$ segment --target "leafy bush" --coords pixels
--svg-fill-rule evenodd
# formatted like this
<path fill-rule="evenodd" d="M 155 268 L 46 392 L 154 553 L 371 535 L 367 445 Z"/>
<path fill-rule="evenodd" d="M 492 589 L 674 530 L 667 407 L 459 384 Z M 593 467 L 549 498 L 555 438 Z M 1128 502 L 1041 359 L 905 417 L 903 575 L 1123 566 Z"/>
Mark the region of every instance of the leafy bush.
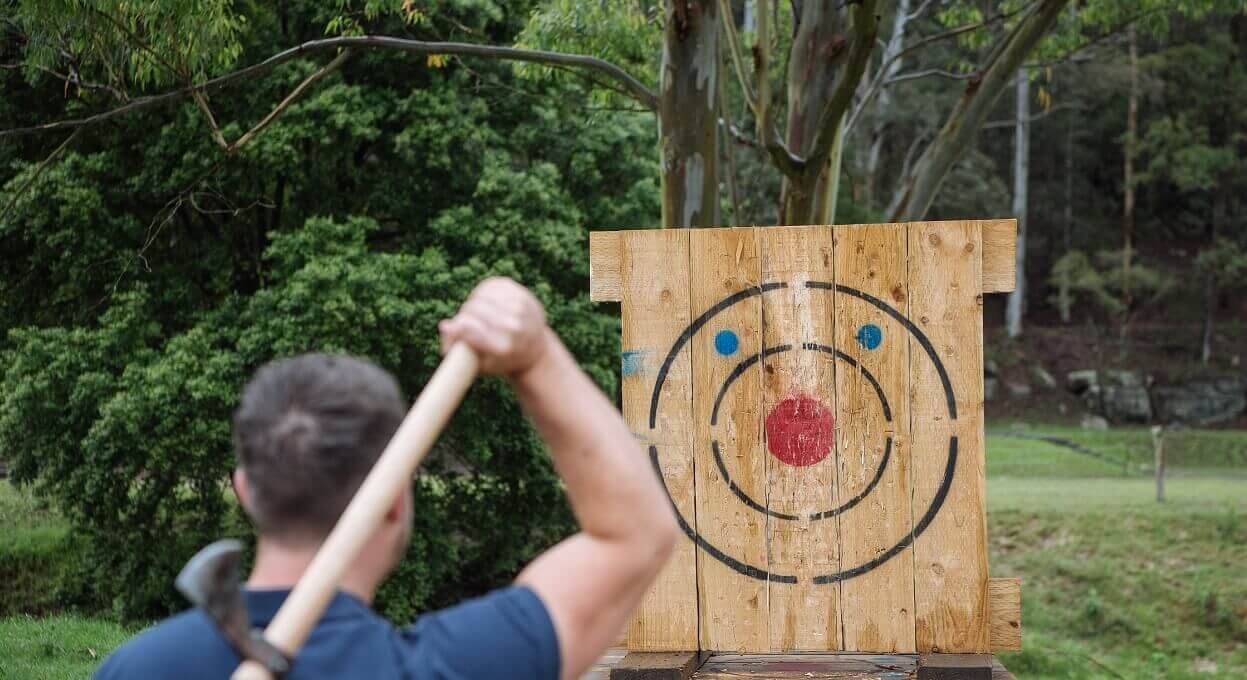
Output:
<path fill-rule="evenodd" d="M 1135 307 L 1153 304 L 1170 292 L 1176 283 L 1172 276 L 1160 270 L 1147 266 L 1132 259 L 1128 274 L 1122 268 L 1122 251 L 1107 250 L 1098 252 L 1093 256 L 1074 250 L 1059 258 L 1053 265 L 1048 281 L 1056 289 L 1066 285 L 1076 298 L 1091 303 L 1107 315 L 1120 315 Z M 1050 300 L 1057 306 L 1062 301 L 1054 297 Z"/>
<path fill-rule="evenodd" d="M 617 329 L 611 319 L 588 308 L 585 298 L 566 298 L 514 262 L 546 257 L 543 265 L 561 274 L 582 268 L 575 233 L 563 232 L 496 250 L 505 255 L 489 263 L 475 257 L 454 265 L 435 247 L 416 254 L 370 252 L 365 240 L 379 226 L 365 217 L 338 221 L 313 218 L 300 230 L 275 236 L 266 253 L 271 279 L 251 298 L 231 297 L 187 329 L 167 337 L 149 320 L 150 293 L 141 288 L 124 296 L 92 328 L 28 328 L 12 332 L 0 412 L 0 447 L 12 453 L 13 477 L 55 498 L 90 547 L 84 581 L 121 616 L 134 617 L 175 609 L 180 604 L 169 586 L 172 576 L 196 549 L 221 534 L 240 530 L 226 480 L 233 466 L 228 421 L 242 383 L 256 366 L 274 357 L 314 350 L 366 355 L 396 373 L 408 394 L 415 394 L 439 361 L 435 323 L 451 313 L 477 281 L 490 274 L 508 274 L 532 284 L 549 308 L 550 317 L 600 380 L 608 381 Z M 418 518 L 409 560 L 380 596 L 385 612 L 405 618 L 428 604 L 444 602 L 497 583 L 537 549 L 558 539 L 570 528 L 570 518 L 540 442 L 521 415 L 512 393 L 498 380 L 484 380 L 475 387 L 415 485 Z M 438 224 L 447 229 L 462 223 L 450 218 Z M 528 180 L 503 175 L 502 182 Z"/>
<path fill-rule="evenodd" d="M 232 463 L 228 419 L 244 380 L 264 361 L 309 350 L 350 352 L 371 358 L 395 373 L 413 397 L 439 361 L 435 323 L 454 310 L 478 280 L 492 274 L 510 275 L 531 287 L 546 304 L 551 322 L 604 390 L 614 393 L 619 329 L 611 314 L 587 301 L 586 227 L 643 227 L 659 215 L 653 120 L 647 114 L 589 109 L 590 98 L 581 82 L 518 79 L 509 63 L 414 60 L 404 53 L 362 50 L 309 90 L 240 151 L 226 158 L 214 144 L 202 111 L 191 101 L 141 112 L 83 132 L 51 165 L 40 164 L 64 139 L 34 135 L 0 147 L 0 449 L 15 478 L 54 502 L 68 524 L 75 555 L 59 601 L 137 619 L 160 615 L 185 605 L 170 587 L 175 572 L 198 547 L 219 536 L 249 534 L 227 484 Z M 397 618 L 498 585 L 532 554 L 568 532 L 572 520 L 541 444 L 502 381 L 482 380 L 473 389 L 414 484 L 419 509 L 409 558 L 379 593 L 378 607 Z M 0 69 L 0 113 L 15 126 L 68 118 L 109 105 L 107 92 L 72 90 L 43 73 Z M 239 42 L 238 63 L 250 63 L 321 31 L 344 7 L 245 4 L 246 29 L 226 36 Z M 209 101 L 223 135 L 232 140 L 261 119 L 321 62 L 315 59 L 288 62 Z M 532 3 L 482 12 L 479 2 L 438 7 L 438 18 L 470 31 L 473 40 L 506 44 L 519 31 Z M 385 13 L 366 20 L 369 32 L 445 40 L 442 28 Z M 125 84 L 133 97 L 158 84 L 140 74 Z M 189 61 L 192 70 L 214 71 L 221 63 Z M 106 78 L 83 64 L 86 79 Z M 62 30 L 41 21 L 42 33 Z"/>

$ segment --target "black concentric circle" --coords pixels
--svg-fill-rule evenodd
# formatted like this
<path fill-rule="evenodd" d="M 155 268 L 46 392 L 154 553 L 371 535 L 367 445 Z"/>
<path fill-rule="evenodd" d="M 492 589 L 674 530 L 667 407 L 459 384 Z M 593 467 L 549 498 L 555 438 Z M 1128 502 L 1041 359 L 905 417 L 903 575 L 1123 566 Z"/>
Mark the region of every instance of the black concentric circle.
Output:
<path fill-rule="evenodd" d="M 950 436 L 944 474 L 930 504 L 908 533 L 891 547 L 867 561 L 849 568 L 813 577 L 813 584 L 829 584 L 852 578 L 870 571 L 903 551 L 930 525 L 946 498 L 954 477 L 958 453 L 957 436 Z M 669 370 L 682 349 L 713 316 L 743 300 L 789 286 L 783 282 L 771 282 L 736 292 L 717 302 L 691 322 L 674 341 L 656 376 L 649 411 L 649 428 L 655 430 L 662 392 Z M 845 294 L 855 297 L 891 316 L 915 338 L 935 367 L 943 388 L 950 421 L 957 418 L 956 401 L 947 371 L 930 341 L 915 324 L 888 303 L 856 289 L 831 283 L 811 281 L 804 284 L 807 288 Z M 778 574 L 741 561 L 717 548 L 694 530 L 672 501 L 680 528 L 705 552 L 742 575 L 761 580 L 784 583 L 798 583 L 795 575 Z M 809 519 L 821 519 L 841 514 L 856 505 L 870 493 L 881 478 L 890 456 L 893 440 L 888 436 L 884 455 L 871 482 L 864 491 L 839 507 L 810 515 Z M 790 345 L 767 348 L 739 363 L 721 387 L 713 407 L 712 424 L 717 420 L 719 406 L 728 386 L 751 365 L 773 354 L 790 350 Z M 780 519 L 800 519 L 796 516 L 773 512 L 752 500 L 732 482 L 722 461 L 717 440 L 712 442 L 712 453 L 726 482 L 740 500 L 753 509 Z M 826 352 L 859 368 L 857 362 L 833 347 L 806 341 L 801 349 Z M 656 445 L 649 445 L 649 456 L 670 500 L 670 492 L 662 476 L 659 451 Z M 873 376 L 863 372 L 875 388 L 887 419 L 892 419 L 885 393 Z"/>

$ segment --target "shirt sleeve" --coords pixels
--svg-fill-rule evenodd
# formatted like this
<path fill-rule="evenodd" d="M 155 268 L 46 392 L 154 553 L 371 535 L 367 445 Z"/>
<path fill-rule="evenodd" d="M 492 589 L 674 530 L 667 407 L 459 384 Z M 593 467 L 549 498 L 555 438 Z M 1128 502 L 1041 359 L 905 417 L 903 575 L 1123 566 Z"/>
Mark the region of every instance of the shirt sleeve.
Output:
<path fill-rule="evenodd" d="M 531 589 L 523 586 L 511 586 L 449 608 L 421 616 L 413 625 L 402 632 L 408 652 L 404 661 L 409 677 L 432 678 L 439 680 L 497 680 L 507 679 L 558 680 L 561 664 L 558 642 L 552 621 L 543 603 Z"/>

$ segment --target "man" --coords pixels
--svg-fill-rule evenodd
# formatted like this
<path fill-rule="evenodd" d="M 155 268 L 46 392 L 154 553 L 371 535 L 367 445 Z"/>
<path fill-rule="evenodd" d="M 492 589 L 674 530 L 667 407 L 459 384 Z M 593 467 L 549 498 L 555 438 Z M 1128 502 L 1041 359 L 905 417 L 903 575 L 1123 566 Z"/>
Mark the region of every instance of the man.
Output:
<path fill-rule="evenodd" d="M 288 678 L 570 679 L 579 677 L 616 638 L 629 615 L 667 559 L 678 534 L 673 514 L 658 480 L 618 412 L 585 375 L 545 321 L 540 303 L 526 290 L 508 279 L 491 279 L 479 284 L 456 316 L 439 324 L 443 352 L 454 342 L 466 342 L 479 354 L 483 372 L 506 376 L 548 446 L 582 530 L 538 557 L 520 573 L 514 585 L 454 607 L 422 616 L 409 628 L 396 630 L 368 608 L 377 587 L 402 557 L 409 537 L 413 501 L 409 491 L 398 499 L 345 577 L 327 611 L 296 658 Z M 256 562 L 245 587 L 247 606 L 254 627 L 267 625 L 400 423 L 406 410 L 394 378 L 372 364 L 348 357 L 313 354 L 275 362 L 261 368 L 245 388 L 233 422 L 239 465 L 232 478 L 236 494 L 258 531 Z M 194 609 L 156 625 L 114 652 L 95 673 L 100 680 L 123 678 L 226 678 L 240 661 L 204 613 Z"/>

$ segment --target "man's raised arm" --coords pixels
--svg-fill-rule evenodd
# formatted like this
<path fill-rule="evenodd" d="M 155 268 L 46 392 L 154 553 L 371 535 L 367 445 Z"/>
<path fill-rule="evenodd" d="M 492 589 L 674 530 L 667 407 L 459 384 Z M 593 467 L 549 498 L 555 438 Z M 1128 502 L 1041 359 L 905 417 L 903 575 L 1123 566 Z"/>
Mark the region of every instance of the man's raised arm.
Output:
<path fill-rule="evenodd" d="M 629 616 L 670 555 L 678 530 L 670 504 L 651 465 L 617 410 L 584 373 L 553 331 L 547 327 L 539 304 L 527 290 L 506 279 L 491 279 L 479 285 L 456 317 L 442 324 L 443 343 L 463 339 L 481 354 L 483 370 L 507 376 L 551 452 L 557 470 L 564 481 L 581 531 L 535 559 L 520 575 L 516 582 L 533 588 L 549 611 L 559 640 L 563 679 L 578 678 L 618 636 Z"/>

